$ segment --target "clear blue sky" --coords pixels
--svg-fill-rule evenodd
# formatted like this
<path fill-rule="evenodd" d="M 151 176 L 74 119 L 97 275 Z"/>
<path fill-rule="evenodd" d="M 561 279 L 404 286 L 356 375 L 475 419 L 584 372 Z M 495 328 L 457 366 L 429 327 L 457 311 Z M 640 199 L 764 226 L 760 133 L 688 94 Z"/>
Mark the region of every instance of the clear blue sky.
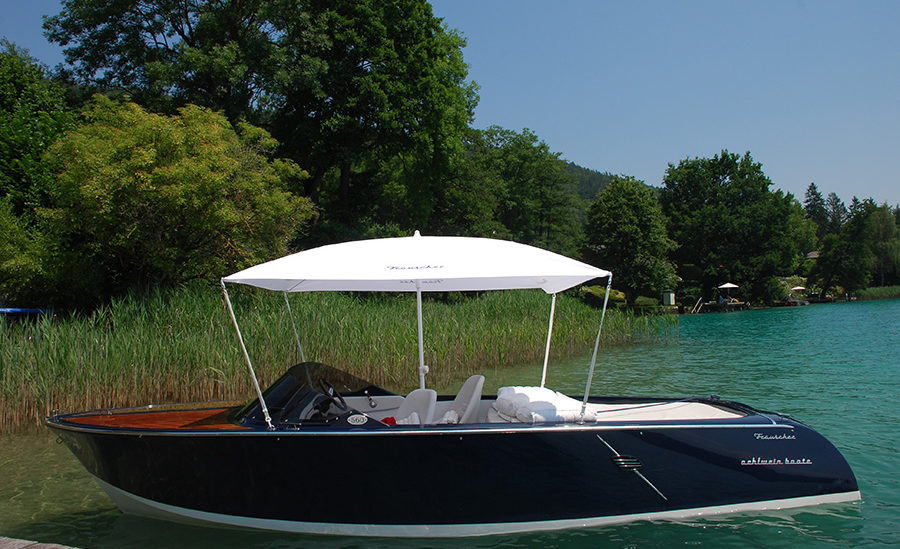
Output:
<path fill-rule="evenodd" d="M 494 124 L 515 130 L 529 128 L 564 158 L 593 169 L 634 176 L 652 185 L 660 185 L 667 165 L 685 158 L 709 157 L 724 149 L 742 154 L 749 150 L 774 184 L 802 200 L 808 183 L 815 181 L 823 195 L 834 191 L 847 203 L 853 195 L 898 205 L 900 198 L 900 1 L 757 0 L 747 1 L 644 0 L 637 2 L 586 0 L 432 0 L 435 14 L 466 37 L 465 61 L 470 65 L 470 77 L 481 86 L 475 124 L 478 128 Z M 30 51 L 33 56 L 52 66 L 62 61 L 61 49 L 46 42 L 41 32 L 41 15 L 59 12 L 58 0 L 3 1 L 0 34 Z"/>
<path fill-rule="evenodd" d="M 528 127 L 564 158 L 589 168 L 634 176 L 652 185 L 660 185 L 668 164 L 690 157 L 712 157 L 724 148 L 742 154 L 749 150 L 776 187 L 792 193 L 801 200 L 809 183 L 815 182 L 824 196 L 833 191 L 848 203 L 853 195 L 891 204 L 900 203 L 900 1 L 851 2 L 774 0 L 770 1 L 632 1 L 433 0 L 434 12 L 469 40 L 463 55 L 470 66 L 470 77 L 481 86 L 475 126 L 499 125 L 516 131 Z"/>

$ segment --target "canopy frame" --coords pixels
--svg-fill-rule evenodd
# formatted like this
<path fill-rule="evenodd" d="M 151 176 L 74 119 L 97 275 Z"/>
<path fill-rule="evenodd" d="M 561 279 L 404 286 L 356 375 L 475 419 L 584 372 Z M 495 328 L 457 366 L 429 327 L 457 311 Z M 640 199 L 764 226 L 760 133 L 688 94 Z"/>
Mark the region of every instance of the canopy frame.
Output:
<path fill-rule="evenodd" d="M 612 273 L 610 273 L 607 281 L 606 292 L 604 298 L 600 322 L 596 338 L 591 361 L 583 399 L 581 412 L 580 423 L 584 424 L 584 417 L 589 396 L 595 369 L 599 346 L 601 334 L 607 308 L 608 300 L 611 289 Z"/>
<path fill-rule="evenodd" d="M 350 242 L 315 248 L 258 265 L 221 279 L 220 283 L 268 428 L 274 428 L 226 287 L 226 282 L 240 283 L 283 292 L 301 359 L 306 360 L 287 293 L 299 291 L 409 291 L 415 287 L 417 311 L 418 371 L 420 389 L 425 387 L 425 375 L 430 371 L 424 360 L 424 331 L 422 309 L 422 291 L 459 291 L 539 288 L 552 295 L 550 315 L 541 382 L 545 386 L 557 293 L 594 278 L 608 278 L 600 326 L 601 331 L 613 273 L 541 249 L 508 241 L 461 237 L 422 237 L 417 230 L 413 237 Z M 323 274 L 317 269 L 320 262 L 305 254 L 303 263 L 296 256 L 309 253 L 316 258 L 336 256 L 342 258 L 363 252 L 371 264 L 373 253 L 381 254 L 385 251 L 396 252 L 398 256 L 388 258 L 399 263 L 374 268 L 363 263 L 358 269 L 368 269 L 363 276 L 340 261 L 341 270 Z M 600 335 L 598 331 L 585 398 L 586 402 L 595 364 Z M 430 253 L 432 244 L 451 254 L 446 262 Z M 480 257 L 472 246 L 485 254 L 475 263 L 470 257 Z M 530 268 L 535 263 L 546 270 Z M 311 272 L 303 267 L 312 264 Z M 383 264 L 385 259 L 379 255 L 378 260 Z M 496 249 L 498 258 L 491 254 Z"/>
<path fill-rule="evenodd" d="M 258 397 L 268 430 L 275 430 L 254 369 L 241 331 L 223 278 L 219 280 L 221 285 L 229 313 L 233 321 L 242 351 L 251 376 L 256 393 Z"/>
<path fill-rule="evenodd" d="M 294 317 L 289 301 L 288 296 L 288 292 L 284 291 L 283 293 L 287 310 L 290 317 L 296 343 L 301 357 L 301 361 L 306 362 L 306 359 L 300 339 L 299 334 Z"/>
<path fill-rule="evenodd" d="M 549 320 L 548 333 L 546 342 L 544 359 L 540 387 L 545 387 L 547 374 L 552 335 L 554 322 L 557 294 L 553 292 L 552 296 L 550 316 Z"/>

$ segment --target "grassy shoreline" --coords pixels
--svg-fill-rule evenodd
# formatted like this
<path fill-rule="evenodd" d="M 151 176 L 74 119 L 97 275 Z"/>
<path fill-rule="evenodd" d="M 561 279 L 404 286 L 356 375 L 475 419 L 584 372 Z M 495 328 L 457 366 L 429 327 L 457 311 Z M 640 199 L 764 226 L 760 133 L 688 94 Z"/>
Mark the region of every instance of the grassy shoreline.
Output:
<path fill-rule="evenodd" d="M 251 382 L 220 292 L 210 286 L 196 286 L 119 299 L 89 315 L 0 324 L 0 432 L 12 432 L 39 424 L 51 410 L 71 411 L 158 403 L 245 399 L 252 394 Z M 399 393 L 417 386 L 416 316 L 414 295 L 315 293 L 289 296 L 307 359 L 332 364 Z M 491 292 L 471 297 L 429 296 L 424 307 L 425 357 L 431 367 L 428 384 L 439 389 L 485 367 L 500 367 L 542 361 L 550 298 L 542 291 Z M 229 292 L 261 384 L 266 385 L 301 358 L 282 295 L 246 287 L 230 287 Z M 601 312 L 585 303 L 575 295 L 559 295 L 551 360 L 586 353 L 592 348 Z M 677 331 L 677 319 L 609 311 L 601 344 L 606 345 L 671 338 Z"/>
<path fill-rule="evenodd" d="M 882 286 L 880 287 L 871 287 L 858 291 L 857 294 L 858 299 L 863 300 L 889 299 L 900 298 L 900 286 Z"/>

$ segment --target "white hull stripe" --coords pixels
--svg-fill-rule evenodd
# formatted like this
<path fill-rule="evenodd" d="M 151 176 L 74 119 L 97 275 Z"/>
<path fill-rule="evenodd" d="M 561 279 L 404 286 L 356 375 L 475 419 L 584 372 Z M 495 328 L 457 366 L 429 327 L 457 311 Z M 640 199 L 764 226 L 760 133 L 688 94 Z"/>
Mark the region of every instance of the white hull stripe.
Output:
<path fill-rule="evenodd" d="M 398 525 L 304 522 L 254 518 L 220 514 L 182 508 L 153 501 L 122 490 L 94 477 L 96 481 L 123 512 L 174 521 L 285 532 L 353 536 L 404 537 L 460 537 L 505 534 L 549 530 L 603 526 L 641 520 L 674 520 L 710 516 L 736 512 L 778 510 L 822 504 L 858 501 L 862 497 L 859 491 L 746 503 L 649 513 L 642 513 L 591 518 L 522 522 L 475 524 Z"/>
<path fill-rule="evenodd" d="M 640 423 L 608 424 L 602 422 L 585 424 L 493 424 L 451 429 L 429 426 L 409 428 L 405 426 L 388 429 L 354 430 L 319 430 L 301 431 L 277 430 L 273 431 L 259 430 L 217 430 L 209 431 L 177 429 L 151 429 L 101 428 L 85 426 L 67 422 L 53 423 L 53 426 L 70 431 L 104 435 L 127 435 L 145 437 L 153 436 L 214 437 L 298 437 L 311 436 L 318 437 L 333 436 L 344 437 L 379 436 L 468 435 L 514 434 L 560 432 L 593 432 L 692 429 L 783 429 L 792 430 L 796 427 L 790 424 L 768 423 L 708 423 L 696 424 L 660 421 L 655 423 Z"/>

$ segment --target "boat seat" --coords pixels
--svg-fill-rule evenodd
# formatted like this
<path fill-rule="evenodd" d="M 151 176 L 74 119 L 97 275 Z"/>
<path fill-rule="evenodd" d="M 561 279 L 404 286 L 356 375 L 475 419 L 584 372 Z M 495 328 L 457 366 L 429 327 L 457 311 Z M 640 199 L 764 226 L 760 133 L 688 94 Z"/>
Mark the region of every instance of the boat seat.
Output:
<path fill-rule="evenodd" d="M 469 377 L 464 383 L 442 418 L 437 422 L 443 424 L 464 423 L 468 423 L 472 421 L 481 401 L 482 390 L 485 379 L 483 375 L 476 374 Z"/>
<path fill-rule="evenodd" d="M 429 389 L 416 389 L 409 393 L 405 398 L 395 413 L 396 422 L 399 424 L 420 424 L 420 425 L 432 423 L 437 399 L 437 394 L 435 390 Z"/>

